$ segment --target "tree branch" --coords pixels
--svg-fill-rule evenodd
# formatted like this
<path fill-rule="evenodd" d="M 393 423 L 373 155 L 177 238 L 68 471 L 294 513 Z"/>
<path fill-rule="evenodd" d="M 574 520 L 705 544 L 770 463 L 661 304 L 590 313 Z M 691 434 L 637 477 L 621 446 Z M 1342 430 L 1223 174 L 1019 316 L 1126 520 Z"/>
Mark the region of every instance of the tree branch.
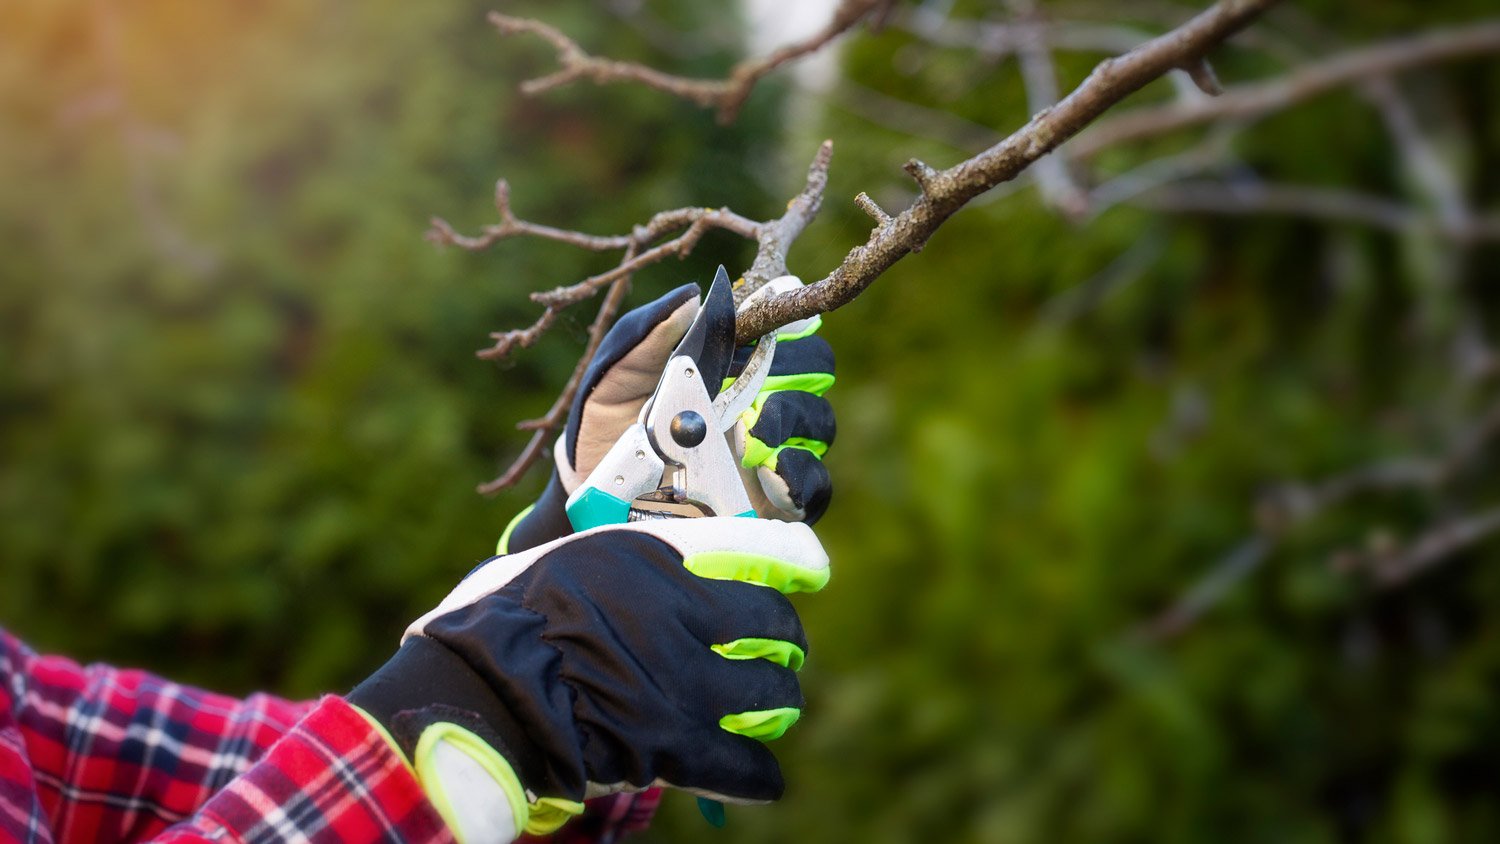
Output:
<path fill-rule="evenodd" d="M 587 370 L 605 334 L 613 323 L 631 286 L 631 277 L 627 275 L 614 282 L 589 328 L 587 344 L 566 384 L 545 415 L 539 418 L 517 423 L 517 429 L 534 431 L 531 438 L 521 453 L 500 476 L 477 487 L 479 494 L 492 495 L 514 486 L 535 463 L 544 455 L 553 435 L 563 427 L 584 374 Z M 634 244 L 627 248 L 626 260 L 634 255 Z"/>
<path fill-rule="evenodd" d="M 1255 503 L 1255 530 L 1212 566 L 1175 603 L 1138 627 L 1135 633 L 1156 642 L 1181 634 L 1274 552 L 1285 533 L 1356 496 L 1409 489 L 1433 490 L 1448 484 L 1466 470 L 1500 432 L 1500 403 L 1495 403 L 1455 434 L 1446 452 L 1433 457 L 1407 457 L 1383 460 L 1359 466 L 1316 483 L 1280 483 Z M 1393 585 L 1500 528 L 1493 520 L 1497 511 L 1488 511 L 1474 520 L 1455 522 L 1435 529 L 1404 552 L 1393 548 L 1379 549 L 1366 556 L 1344 554 L 1337 558 L 1337 567 L 1347 570 L 1363 567 L 1370 569 L 1382 585 Z"/>
<path fill-rule="evenodd" d="M 553 45 L 561 68 L 552 74 L 523 82 L 520 89 L 527 95 L 535 95 L 584 78 L 599 85 L 623 82 L 634 82 L 685 99 L 700 106 L 717 108 L 719 123 L 732 123 L 758 81 L 780 67 L 817 51 L 867 18 L 880 23 L 893 0 L 841 0 L 827 24 L 814 34 L 780 48 L 763 57 L 742 61 L 732 68 L 726 79 L 691 78 L 670 74 L 642 64 L 592 56 L 561 31 L 540 21 L 492 12 L 488 18 L 502 35 L 532 33 Z"/>
<path fill-rule="evenodd" d="M 566 243 L 592 251 L 625 250 L 618 266 L 570 285 L 531 294 L 531 299 L 545 308 L 535 322 L 523 329 L 492 333 L 493 345 L 476 353 L 481 359 L 500 360 L 517 348 L 529 347 L 556 322 L 559 313 L 589 298 L 608 285 L 609 291 L 589 330 L 589 341 L 569 380 L 547 413 L 539 418 L 518 423 L 518 428 L 534 433 L 519 456 L 502 475 L 477 487 L 482 494 L 492 494 L 513 486 L 543 456 L 548 440 L 563 424 L 581 380 L 603 336 L 612 325 L 636 271 L 671 256 L 683 257 L 690 253 L 705 232 L 717 227 L 758 242 L 757 256 L 735 293 L 741 300 L 767 282 L 787 273 L 786 254 L 793 242 L 818 213 L 826 187 L 832 152 L 832 141 L 821 144 L 808 169 L 804 188 L 789 201 L 782 216 L 757 223 L 728 209 L 686 208 L 659 213 L 627 235 L 598 236 L 531 223 L 517 218 L 511 206 L 509 187 L 503 179 L 496 184 L 495 203 L 500 222 L 486 227 L 476 236 L 461 235 L 442 219 L 434 218 L 428 238 L 436 243 L 479 251 L 508 238 L 533 237 Z M 656 242 L 675 232 L 682 232 L 666 241 Z"/>
<path fill-rule="evenodd" d="M 1050 49 L 1039 37 L 1023 38 L 1017 49 L 1017 58 L 1030 112 L 1035 114 L 1050 108 L 1057 102 L 1059 95 L 1056 69 Z M 1061 151 L 1037 160 L 1035 175 L 1043 203 L 1073 221 L 1081 220 L 1088 210 L 1088 198 L 1071 174 L 1067 156 Z M 1038 18 L 1036 10 L 1021 0 L 1013 0 L 1032 21 Z"/>
<path fill-rule="evenodd" d="M 1366 569 L 1380 587 L 1388 588 L 1400 585 L 1456 554 L 1500 532 L 1500 506 L 1475 513 L 1451 518 L 1432 526 L 1405 546 L 1379 541 L 1368 552 L 1343 554 L 1337 559 L 1341 570 Z"/>
<path fill-rule="evenodd" d="M 832 140 L 825 140 L 820 146 L 809 166 L 804 189 L 788 203 L 786 210 L 781 217 L 759 224 L 755 234 L 758 246 L 757 254 L 750 268 L 744 275 L 744 284 L 735 291 L 737 304 L 774 278 L 788 274 L 787 256 L 792 244 L 819 212 L 827 184 L 833 148 Z"/>
<path fill-rule="evenodd" d="M 872 231 L 867 243 L 852 250 L 837 269 L 816 283 L 756 304 L 739 318 L 738 335 L 743 343 L 776 327 L 834 309 L 852 300 L 905 254 L 919 250 L 938 227 L 968 201 L 999 184 L 1013 178 L 1124 98 L 1165 73 L 1193 62 L 1273 5 L 1276 0 L 1222 0 L 1173 31 L 1151 40 L 1125 55 L 1101 63 L 1083 83 L 1054 107 L 1035 115 L 1027 125 L 984 152 L 943 171 L 919 171 L 922 191 L 913 204 L 887 224 Z"/>
<path fill-rule="evenodd" d="M 1179 182 L 1150 190 L 1132 200 L 1134 204 L 1161 211 L 1237 215 L 1278 214 L 1300 216 L 1334 222 L 1353 222 L 1399 233 L 1427 231 L 1464 243 L 1500 240 L 1500 216 L 1477 217 L 1466 214 L 1433 216 L 1418 209 L 1375 196 L 1339 189 L 1308 186 L 1257 183 L 1243 184 L 1222 184 L 1210 182 Z"/>
<path fill-rule="evenodd" d="M 1372 77 L 1392 75 L 1418 66 L 1500 51 L 1500 19 L 1467 24 L 1460 28 L 1439 29 L 1411 37 L 1356 49 L 1310 64 L 1275 79 L 1234 89 L 1216 98 L 1146 107 L 1101 121 L 1069 147 L 1076 159 L 1088 159 L 1105 148 L 1227 118 L 1249 121 L 1334 89 Z"/>

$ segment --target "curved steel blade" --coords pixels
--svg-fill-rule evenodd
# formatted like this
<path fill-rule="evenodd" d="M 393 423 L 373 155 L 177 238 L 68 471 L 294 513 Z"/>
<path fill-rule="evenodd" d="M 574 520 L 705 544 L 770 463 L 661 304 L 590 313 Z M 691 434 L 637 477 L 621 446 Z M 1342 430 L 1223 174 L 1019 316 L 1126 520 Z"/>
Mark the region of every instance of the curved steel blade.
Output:
<path fill-rule="evenodd" d="M 696 317 L 674 352 L 673 357 L 684 355 L 692 359 L 696 365 L 711 400 L 718 395 L 732 363 L 735 337 L 735 310 L 731 285 L 724 267 L 721 265 Z"/>
<path fill-rule="evenodd" d="M 739 376 L 714 400 L 712 405 L 719 430 L 726 431 L 734 425 L 740 414 L 750 407 L 769 375 L 777 341 L 777 331 L 773 329 L 759 340 L 755 349 L 747 361 Z"/>

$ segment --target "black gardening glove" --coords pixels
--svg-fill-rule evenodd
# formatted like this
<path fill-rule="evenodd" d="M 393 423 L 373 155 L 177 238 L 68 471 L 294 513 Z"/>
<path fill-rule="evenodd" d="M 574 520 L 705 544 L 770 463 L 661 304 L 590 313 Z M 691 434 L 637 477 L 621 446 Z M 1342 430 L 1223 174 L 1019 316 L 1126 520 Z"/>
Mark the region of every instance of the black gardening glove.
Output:
<path fill-rule="evenodd" d="M 412 623 L 397 654 L 348 698 L 388 732 L 412 762 L 420 782 L 462 842 L 509 840 L 520 831 L 548 832 L 582 807 L 577 801 L 619 791 L 670 785 L 719 800 L 751 804 L 778 799 L 784 787 L 776 760 L 762 742 L 779 737 L 799 717 L 803 701 L 796 676 L 807 648 L 802 627 L 784 593 L 819 590 L 828 580 L 827 556 L 807 525 L 729 517 L 648 521 L 596 529 L 481 564 L 436 608 Z"/>

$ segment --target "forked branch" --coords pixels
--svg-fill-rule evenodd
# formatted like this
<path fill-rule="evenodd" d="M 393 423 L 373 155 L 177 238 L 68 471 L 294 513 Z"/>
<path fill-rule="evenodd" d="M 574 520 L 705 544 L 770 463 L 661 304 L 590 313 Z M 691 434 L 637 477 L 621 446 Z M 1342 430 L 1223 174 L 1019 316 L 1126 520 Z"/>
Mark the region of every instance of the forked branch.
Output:
<path fill-rule="evenodd" d="M 522 83 L 521 90 L 528 95 L 534 95 L 583 79 L 599 84 L 636 83 L 688 100 L 700 106 L 716 108 L 719 122 L 726 124 L 733 122 L 756 84 L 767 75 L 781 67 L 819 50 L 867 18 L 878 25 L 895 0 L 841 0 L 827 24 L 811 36 L 782 47 L 765 56 L 745 60 L 734 66 L 726 78 L 712 79 L 678 76 L 638 63 L 597 57 L 588 53 L 574 40 L 554 27 L 540 21 L 492 12 L 488 20 L 504 35 L 533 34 L 548 42 L 556 52 L 560 70 Z"/>
<path fill-rule="evenodd" d="M 973 198 L 1015 177 L 1133 92 L 1170 71 L 1200 62 L 1208 51 L 1274 5 L 1277 0 L 1222 0 L 1176 29 L 1154 39 L 1121 56 L 1099 64 L 1087 79 L 1056 105 L 1033 116 L 1026 125 L 992 147 L 941 172 L 913 160 L 907 167 L 922 188 L 912 205 L 872 231 L 867 243 L 852 250 L 835 270 L 818 282 L 756 304 L 739 317 L 738 336 L 744 342 L 776 327 L 837 308 L 853 300 L 882 273 L 907 254 L 918 251 L 943 222 Z"/>

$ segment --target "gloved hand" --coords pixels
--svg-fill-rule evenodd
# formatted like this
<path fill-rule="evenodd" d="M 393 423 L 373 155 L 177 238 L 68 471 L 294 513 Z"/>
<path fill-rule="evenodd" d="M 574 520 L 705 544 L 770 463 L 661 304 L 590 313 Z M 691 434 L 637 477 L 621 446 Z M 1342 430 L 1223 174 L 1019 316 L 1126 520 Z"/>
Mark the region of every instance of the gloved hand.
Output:
<path fill-rule="evenodd" d="M 701 294 L 697 284 L 687 284 L 625 315 L 606 333 L 573 401 L 565 431 L 554 446 L 554 471 L 538 501 L 514 519 L 500 540 L 500 554 L 527 549 L 569 534 L 573 529 L 564 510 L 568 496 L 581 484 L 640 411 L 656 387 L 670 355 L 697 315 Z M 831 407 L 822 396 L 834 382 L 832 349 L 814 334 L 822 320 L 815 317 L 782 329 L 771 373 L 754 405 L 731 433 L 731 445 L 741 461 L 751 499 L 759 516 L 814 523 L 825 511 L 831 496 L 831 481 L 820 459 L 834 438 L 834 420 Z M 802 285 L 799 280 L 786 275 L 756 292 L 756 297 Z M 752 347 L 743 347 L 736 356 L 741 367 Z"/>
<path fill-rule="evenodd" d="M 521 831 L 549 832 L 582 808 L 577 800 L 666 784 L 720 800 L 747 803 L 775 800 L 784 790 L 779 766 L 762 742 L 778 737 L 799 717 L 803 701 L 795 674 L 806 653 L 805 633 L 785 593 L 819 590 L 828 580 L 827 556 L 807 525 L 756 519 L 720 517 L 655 520 L 594 529 L 479 565 L 438 607 L 410 624 L 398 654 L 348 696 L 403 748 L 432 801 L 464 844 L 511 839 Z"/>
<path fill-rule="evenodd" d="M 820 315 L 781 327 L 768 379 L 749 410 L 743 412 L 730 437 L 735 455 L 741 459 L 741 473 L 758 517 L 814 523 L 825 513 L 832 493 L 831 479 L 821 459 L 834 440 L 836 429 L 832 407 L 823 396 L 835 382 L 832 346 L 814 333 L 822 326 Z M 796 277 L 785 276 L 772 280 L 747 299 L 744 305 L 803 286 Z M 738 375 L 753 352 L 753 346 L 742 346 L 736 352 L 730 378 Z"/>

